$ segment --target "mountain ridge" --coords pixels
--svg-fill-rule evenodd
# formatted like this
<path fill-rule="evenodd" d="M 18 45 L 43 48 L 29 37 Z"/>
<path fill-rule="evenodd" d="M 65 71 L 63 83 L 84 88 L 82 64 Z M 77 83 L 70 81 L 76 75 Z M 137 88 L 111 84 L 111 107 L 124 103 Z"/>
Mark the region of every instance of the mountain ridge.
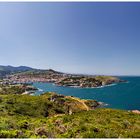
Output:
<path fill-rule="evenodd" d="M 6 75 L 18 73 L 22 72 L 35 71 L 40 71 L 38 72 L 42 71 L 41 72 L 47 71 L 55 73 L 56 72 L 57 73 L 61 73 L 63 72 L 59 72 L 52 69 L 40 69 L 34 68 L 27 66 L 13 66 L 9 65 L 5 66 L 4 65 L 0 65 L 0 78 L 2 78 L 6 76 Z"/>

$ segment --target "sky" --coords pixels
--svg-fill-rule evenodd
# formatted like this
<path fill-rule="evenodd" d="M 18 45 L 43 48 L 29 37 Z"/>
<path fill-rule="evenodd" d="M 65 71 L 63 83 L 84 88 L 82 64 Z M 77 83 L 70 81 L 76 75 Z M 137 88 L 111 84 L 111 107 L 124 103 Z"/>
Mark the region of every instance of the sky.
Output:
<path fill-rule="evenodd" d="M 53 2 L 52 3 L 46 2 L 38 3 L 40 2 L 33 3 L 29 2 L 25 3 L 18 2 L 8 3 L 1 2 L 0 5 L 0 65 L 4 65 L 21 66 L 21 65 L 28 66 L 35 68 L 48 69 L 50 68 L 59 71 L 73 73 L 94 74 L 117 75 L 140 75 L 140 3 L 122 3 L 124 2 L 116 3 L 101 3 L 103 2 L 98 3 L 94 2 L 84 3 L 61 2 L 57 3 Z"/>

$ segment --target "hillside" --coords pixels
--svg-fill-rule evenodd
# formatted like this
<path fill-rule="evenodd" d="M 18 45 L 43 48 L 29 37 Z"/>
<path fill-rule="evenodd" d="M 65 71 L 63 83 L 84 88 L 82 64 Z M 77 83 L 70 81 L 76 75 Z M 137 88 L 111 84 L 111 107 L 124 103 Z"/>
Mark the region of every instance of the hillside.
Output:
<path fill-rule="evenodd" d="M 4 66 L 0 65 L 0 70 L 3 71 L 17 72 L 20 71 L 26 71 L 33 70 L 33 68 L 25 66 L 20 66 L 16 67 L 8 65 L 9 66 Z"/>
<path fill-rule="evenodd" d="M 92 110 L 94 106 L 98 105 L 96 101 L 89 101 L 77 99 L 77 98 L 60 95 L 53 93 L 47 93 L 40 96 L 18 95 L 11 94 L 7 95 L 0 95 L 0 138 L 140 138 L 140 115 L 131 112 L 118 110 L 108 109 L 98 109 Z"/>
<path fill-rule="evenodd" d="M 69 96 L 66 96 L 58 94 L 51 92 L 47 92 L 49 93 L 45 93 L 39 96 L 22 95 L 18 94 L 19 95 L 13 94 L 1 94 L 0 97 L 1 105 L 0 107 L 2 107 L 0 111 L 1 111 L 2 114 L 4 112 L 10 114 L 15 114 L 17 113 L 21 115 L 27 115 L 31 116 L 37 114 L 35 113 L 39 114 L 37 116 L 42 116 L 46 117 L 57 114 L 67 114 L 77 112 L 83 110 L 91 110 L 98 106 L 100 104 L 96 101 L 92 100 L 81 100 L 81 99 Z M 40 110 L 41 112 L 39 115 Z M 42 109 L 41 107 L 42 105 Z"/>
<path fill-rule="evenodd" d="M 5 77 L 6 75 L 15 73 L 29 71 L 34 69 L 29 67 L 26 66 L 22 66 L 16 67 L 11 66 L 7 65 L 9 66 L 4 66 L 0 65 L 0 77 Z"/>
<path fill-rule="evenodd" d="M 0 65 L 0 78 L 5 78 L 6 76 L 16 74 L 14 75 L 19 75 L 34 76 L 46 75 L 55 74 L 61 75 L 64 73 L 60 72 L 50 69 L 42 70 L 44 69 L 37 69 L 25 66 L 20 66 L 16 67 L 8 65 L 9 66 L 4 66 Z"/>
<path fill-rule="evenodd" d="M 52 125 L 53 123 L 52 128 L 54 129 L 54 133 L 56 132 L 58 133 L 54 136 L 61 138 L 139 138 L 140 136 L 140 115 L 138 115 L 131 113 L 127 111 L 116 110 L 110 109 L 95 109 L 97 110 L 79 112 L 72 115 L 66 115 L 61 117 L 53 118 L 49 120 Z"/>

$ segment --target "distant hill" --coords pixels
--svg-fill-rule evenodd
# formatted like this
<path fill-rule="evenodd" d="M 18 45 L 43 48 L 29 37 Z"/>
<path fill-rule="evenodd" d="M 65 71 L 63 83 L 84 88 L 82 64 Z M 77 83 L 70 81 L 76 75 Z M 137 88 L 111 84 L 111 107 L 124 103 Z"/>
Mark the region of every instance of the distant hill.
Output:
<path fill-rule="evenodd" d="M 33 68 L 25 66 L 22 66 L 16 67 L 8 65 L 9 66 L 4 66 L 0 65 L 0 70 L 7 71 L 12 71 L 10 72 L 19 71 L 24 71 L 33 70 Z"/>
<path fill-rule="evenodd" d="M 0 65 L 0 77 L 3 77 L 7 75 L 8 74 L 16 73 L 19 72 L 23 72 L 27 71 L 34 70 L 33 68 L 25 66 L 22 66 L 16 67 L 8 65 L 9 66 L 4 66 Z"/>
<path fill-rule="evenodd" d="M 45 69 L 47 70 L 37 69 L 25 66 L 20 66 L 16 67 L 8 65 L 9 66 L 6 66 L 0 65 L 0 78 L 2 78 L 9 74 L 24 73 L 25 72 L 29 74 L 32 73 L 51 73 L 49 74 L 53 73 L 62 74 L 64 73 L 58 72 L 52 69 L 47 69 L 49 70 Z"/>

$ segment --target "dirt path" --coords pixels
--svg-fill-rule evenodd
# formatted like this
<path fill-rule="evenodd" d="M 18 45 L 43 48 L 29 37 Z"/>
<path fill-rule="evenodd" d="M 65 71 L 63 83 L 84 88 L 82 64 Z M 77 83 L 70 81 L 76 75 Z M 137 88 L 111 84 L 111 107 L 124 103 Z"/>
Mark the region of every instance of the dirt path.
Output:
<path fill-rule="evenodd" d="M 62 116 L 66 114 L 57 114 L 52 117 L 55 117 Z"/>
<path fill-rule="evenodd" d="M 83 100 L 76 98 L 70 97 L 75 100 L 76 100 L 81 103 L 82 103 L 84 107 L 85 107 L 88 112 L 89 108 L 85 103 Z"/>

